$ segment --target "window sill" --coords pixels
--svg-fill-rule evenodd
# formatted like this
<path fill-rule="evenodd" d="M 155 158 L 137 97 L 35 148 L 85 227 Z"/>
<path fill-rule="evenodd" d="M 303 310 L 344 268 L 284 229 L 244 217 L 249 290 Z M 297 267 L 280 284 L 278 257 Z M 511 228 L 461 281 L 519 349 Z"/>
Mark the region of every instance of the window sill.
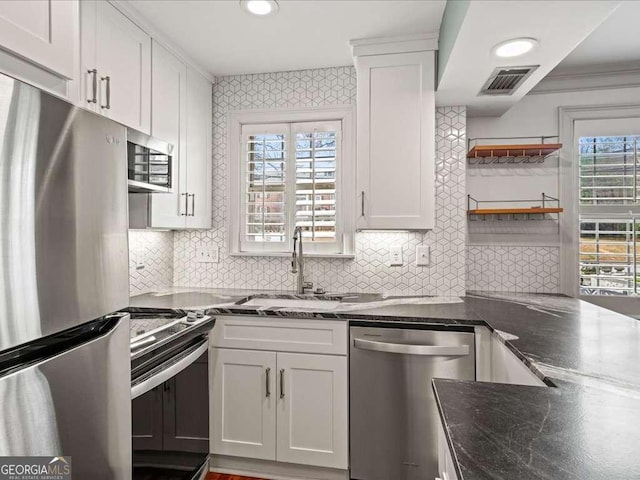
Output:
<path fill-rule="evenodd" d="M 233 257 L 291 257 L 293 253 L 289 252 L 231 252 L 229 255 Z M 304 252 L 304 258 L 313 258 L 344 259 L 348 260 L 351 259 L 355 259 L 355 254 L 345 253 L 336 253 L 332 254 L 328 253 L 310 253 Z"/>

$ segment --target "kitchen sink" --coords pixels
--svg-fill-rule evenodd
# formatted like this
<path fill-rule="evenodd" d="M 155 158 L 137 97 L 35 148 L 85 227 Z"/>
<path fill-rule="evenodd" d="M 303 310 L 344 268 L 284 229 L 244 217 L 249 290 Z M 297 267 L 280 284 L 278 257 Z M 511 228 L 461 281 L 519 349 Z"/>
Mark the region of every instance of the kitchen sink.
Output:
<path fill-rule="evenodd" d="M 242 303 L 241 306 L 253 306 L 275 308 L 293 308 L 316 309 L 328 310 L 333 309 L 340 305 L 341 302 L 337 300 L 329 300 L 320 298 L 314 299 L 294 299 L 272 298 L 254 298 Z"/>

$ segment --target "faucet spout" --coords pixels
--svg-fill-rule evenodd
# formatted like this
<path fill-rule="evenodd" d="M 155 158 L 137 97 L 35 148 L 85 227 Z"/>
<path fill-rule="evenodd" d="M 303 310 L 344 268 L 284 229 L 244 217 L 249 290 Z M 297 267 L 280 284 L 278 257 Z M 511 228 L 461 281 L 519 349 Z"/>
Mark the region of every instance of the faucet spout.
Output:
<path fill-rule="evenodd" d="M 304 260 L 302 236 L 302 228 L 298 226 L 294 229 L 293 241 L 292 266 L 292 273 L 297 274 L 297 287 L 296 292 L 299 294 L 304 294 L 306 289 L 312 288 L 313 284 L 310 282 L 305 282 L 304 277 Z"/>

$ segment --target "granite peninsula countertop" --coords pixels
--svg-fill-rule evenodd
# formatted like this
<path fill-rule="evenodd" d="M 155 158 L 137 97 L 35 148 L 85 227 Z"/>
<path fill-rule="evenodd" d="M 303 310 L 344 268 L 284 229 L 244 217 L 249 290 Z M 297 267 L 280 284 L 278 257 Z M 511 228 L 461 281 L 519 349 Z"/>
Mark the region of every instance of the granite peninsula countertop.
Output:
<path fill-rule="evenodd" d="M 337 308 L 278 308 L 242 305 L 249 298 L 300 298 L 293 293 L 235 290 L 178 289 L 170 295 L 132 297 L 131 306 L 169 308 L 201 308 L 212 314 L 231 314 L 364 321 L 486 326 L 534 372 L 552 387 L 547 388 L 478 382 L 435 379 L 433 383 L 448 442 L 460 480 L 538 480 L 640 479 L 640 321 L 579 300 L 563 296 L 485 292 L 468 292 L 465 297 L 388 297 L 377 295 L 345 294 L 326 298 L 345 298 Z M 152 305 L 159 300 L 164 306 Z"/>

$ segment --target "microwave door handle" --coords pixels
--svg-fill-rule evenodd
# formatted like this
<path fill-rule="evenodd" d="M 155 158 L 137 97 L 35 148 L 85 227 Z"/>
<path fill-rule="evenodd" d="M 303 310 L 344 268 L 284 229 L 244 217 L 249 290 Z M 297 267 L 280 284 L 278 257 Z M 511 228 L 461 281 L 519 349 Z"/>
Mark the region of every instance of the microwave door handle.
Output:
<path fill-rule="evenodd" d="M 354 339 L 354 347 L 359 349 L 390 353 L 429 356 L 444 356 L 448 357 L 461 356 L 469 355 L 469 345 L 444 346 L 424 345 L 420 345 L 400 343 L 394 343 L 360 339 Z"/>
<path fill-rule="evenodd" d="M 171 364 L 168 368 L 162 370 L 155 375 L 131 387 L 131 398 L 134 399 L 160 385 L 179 373 L 194 362 L 203 354 L 208 351 L 208 340 L 204 339 L 200 345 L 196 349 L 175 363 Z"/>

